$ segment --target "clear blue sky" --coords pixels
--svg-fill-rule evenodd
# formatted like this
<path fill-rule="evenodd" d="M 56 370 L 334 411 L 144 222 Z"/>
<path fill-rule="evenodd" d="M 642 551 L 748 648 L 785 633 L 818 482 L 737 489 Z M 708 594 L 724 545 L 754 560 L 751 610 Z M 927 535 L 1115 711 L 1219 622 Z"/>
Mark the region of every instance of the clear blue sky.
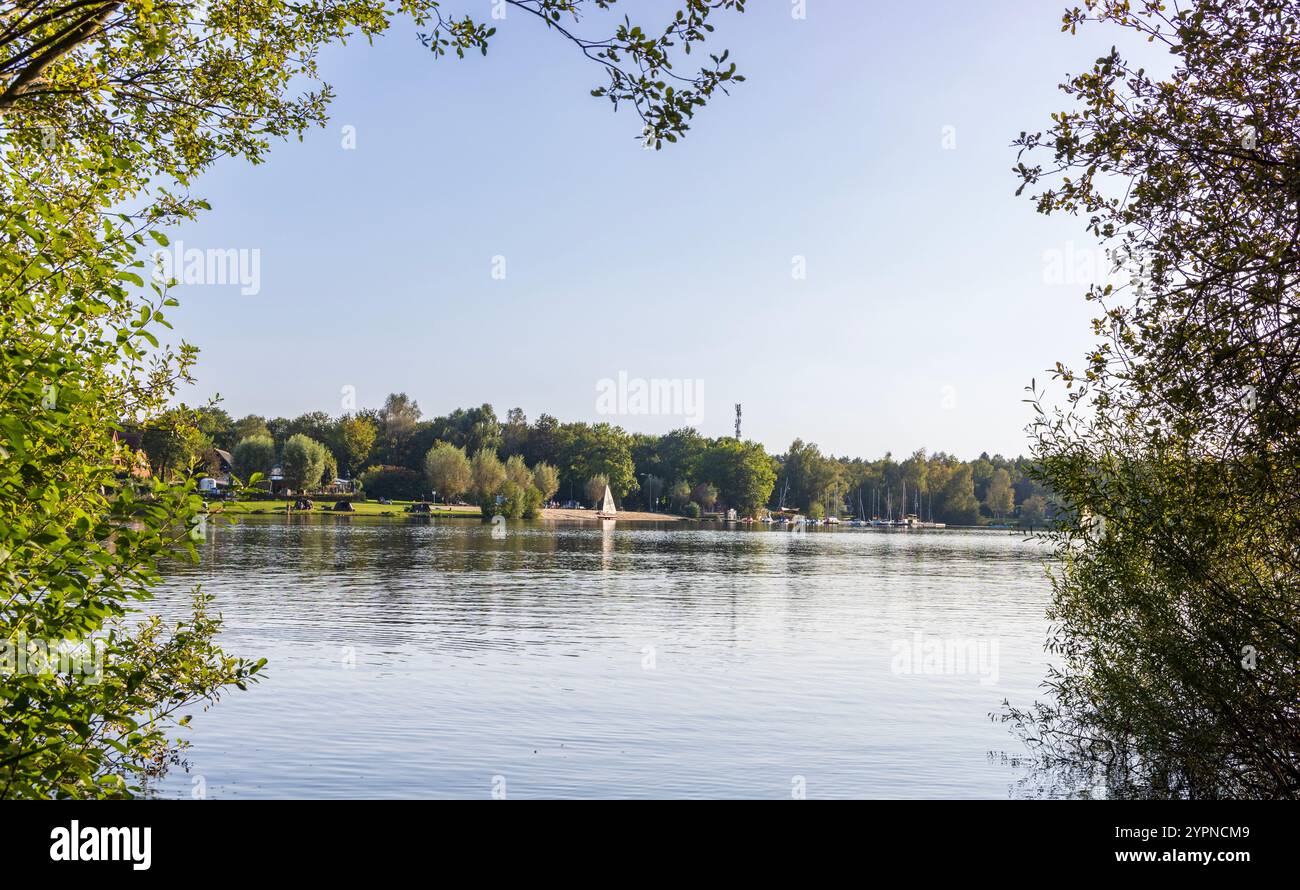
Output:
<path fill-rule="evenodd" d="M 377 407 L 389 391 L 407 391 L 429 417 L 482 402 L 575 420 L 613 420 L 634 431 L 661 432 L 683 424 L 674 416 L 598 416 L 596 382 L 618 376 L 703 380 L 703 433 L 730 433 L 734 402 L 744 403 L 744 433 L 779 453 L 796 435 L 834 453 L 871 457 L 923 447 L 967 456 L 1025 451 L 1023 387 L 1057 360 L 1077 360 L 1091 341 L 1083 286 L 1053 286 L 1044 279 L 1044 251 L 1089 243 L 1078 221 L 1040 217 L 1027 199 L 1015 199 L 1011 140 L 1023 129 L 1042 129 L 1067 100 L 1054 85 L 1085 67 L 1114 40 L 1105 30 L 1072 38 L 1060 33 L 1061 2 L 950 1 L 925 4 L 807 0 L 807 19 L 794 20 L 786 0 L 761 0 L 742 16 L 719 16 L 716 44 L 728 47 L 749 81 L 699 113 L 688 140 L 659 152 L 640 150 L 638 119 L 588 95 L 600 71 L 534 20 L 512 9 L 486 58 L 433 60 L 403 21 L 373 47 L 358 43 L 328 51 L 320 68 L 337 93 L 329 128 L 275 148 L 268 164 L 222 163 L 196 185 L 215 209 L 174 237 L 189 246 L 255 248 L 261 251 L 261 290 L 253 297 L 223 286 L 182 286 L 175 333 L 201 348 L 198 385 L 182 393 L 191 405 L 219 392 L 230 413 L 292 416 L 316 408 L 339 414 L 341 387 L 354 386 L 360 407 Z M 632 3 L 633 20 L 658 24 L 668 3 Z M 356 127 L 356 150 L 341 149 L 342 126 Z M 495 255 L 506 257 L 506 280 L 490 276 Z M 790 275 L 795 255 L 806 257 L 806 280 Z M 942 145 L 947 126 L 955 127 L 956 149 Z M 487 16 L 488 0 L 464 6 Z"/>

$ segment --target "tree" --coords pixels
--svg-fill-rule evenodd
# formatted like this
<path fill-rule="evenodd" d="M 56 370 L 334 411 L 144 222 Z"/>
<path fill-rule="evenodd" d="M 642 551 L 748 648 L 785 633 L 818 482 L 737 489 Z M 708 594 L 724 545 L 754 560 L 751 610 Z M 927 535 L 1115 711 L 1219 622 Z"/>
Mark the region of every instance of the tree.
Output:
<path fill-rule="evenodd" d="M 545 462 L 559 469 L 563 466 L 569 452 L 569 445 L 572 434 L 570 428 L 560 423 L 555 417 L 548 414 L 541 414 L 530 428 L 526 438 L 525 458 L 533 466 L 540 462 Z"/>
<path fill-rule="evenodd" d="M 296 433 L 289 438 L 284 447 L 281 457 L 281 471 L 287 486 L 296 492 L 305 492 L 319 485 L 327 469 L 327 451 L 322 444 L 301 433 Z"/>
<path fill-rule="evenodd" d="M 339 454 L 343 468 L 351 477 L 355 477 L 365 465 L 373 447 L 378 434 L 378 426 L 366 417 L 358 416 L 345 416 L 338 419 L 336 437 L 338 442 Z"/>
<path fill-rule="evenodd" d="M 1036 494 L 1026 499 L 1020 506 L 1020 520 L 1022 525 L 1026 525 L 1031 527 L 1043 525 L 1046 521 L 1047 507 L 1046 499 L 1042 495 Z"/>
<path fill-rule="evenodd" d="M 383 406 L 379 411 L 379 419 L 385 428 L 385 432 L 391 434 L 413 426 L 420 420 L 422 413 L 417 402 L 409 397 L 405 392 L 400 393 L 390 393 L 385 399 Z"/>
<path fill-rule="evenodd" d="M 653 471 L 660 479 L 682 479 L 690 481 L 696 478 L 699 462 L 708 447 L 708 441 L 695 428 L 685 427 L 671 432 L 659 438 L 656 448 L 657 458 L 656 464 L 641 468 Z"/>
<path fill-rule="evenodd" d="M 608 478 L 603 474 L 599 474 L 589 477 L 584 485 L 584 491 L 588 502 L 597 507 L 601 505 L 603 501 L 605 491 L 609 484 Z"/>
<path fill-rule="evenodd" d="M 671 503 L 679 510 L 683 508 L 691 499 L 691 487 L 689 483 L 684 480 L 678 480 L 668 489 L 668 496 Z"/>
<path fill-rule="evenodd" d="M 973 490 L 975 498 L 982 502 L 986 500 L 988 486 L 993 478 L 995 468 L 987 453 L 982 453 L 980 457 L 971 463 Z"/>
<path fill-rule="evenodd" d="M 526 417 L 522 409 L 517 407 L 509 410 L 507 414 L 507 421 L 501 428 L 501 452 L 508 457 L 515 455 L 525 455 L 528 444 L 529 428 Z"/>
<path fill-rule="evenodd" d="M 962 464 L 954 468 L 939 491 L 933 507 L 935 518 L 950 525 L 976 525 L 979 521 L 979 502 L 974 492 L 973 467 L 969 464 Z"/>
<path fill-rule="evenodd" d="M 276 445 L 277 451 L 283 448 L 288 439 L 291 434 L 290 429 L 291 422 L 288 418 L 278 417 L 266 421 L 266 426 Z"/>
<path fill-rule="evenodd" d="M 275 463 L 276 455 L 274 442 L 269 435 L 254 435 L 240 440 L 233 450 L 234 470 L 237 476 L 246 481 L 255 473 L 269 474 Z"/>
<path fill-rule="evenodd" d="M 475 452 L 471 460 L 472 494 L 480 508 L 483 521 L 488 523 L 494 515 L 505 515 L 503 501 L 510 498 L 519 499 L 523 493 L 507 479 L 506 469 L 493 449 L 484 447 Z"/>
<path fill-rule="evenodd" d="M 405 467 L 380 465 L 368 468 L 361 476 L 361 484 L 368 498 L 377 499 L 408 500 L 417 500 L 423 496 L 424 476 L 420 473 Z"/>
<path fill-rule="evenodd" d="M 526 489 L 533 484 L 533 474 L 520 455 L 513 455 L 505 461 L 505 469 L 507 478 L 522 489 Z"/>
<path fill-rule="evenodd" d="M 986 490 L 985 505 L 993 516 L 999 519 L 1006 517 L 1014 508 L 1013 490 L 1011 484 L 1010 475 L 1007 470 L 999 468 L 993 473 Z"/>
<path fill-rule="evenodd" d="M 784 487 L 788 482 L 787 496 L 789 501 L 807 512 L 815 502 L 824 507 L 836 478 L 834 463 L 822 455 L 817 445 L 796 439 L 791 445 L 781 464 L 781 482 Z"/>
<path fill-rule="evenodd" d="M 474 453 L 471 464 L 472 490 L 480 502 L 495 497 L 506 478 L 505 467 L 492 449 L 484 448 Z"/>
<path fill-rule="evenodd" d="M 538 491 L 543 502 L 549 502 L 554 496 L 559 486 L 559 477 L 555 467 L 545 462 L 538 462 L 533 469 L 533 484 Z"/>
<path fill-rule="evenodd" d="M 205 456 L 212 446 L 211 441 L 197 428 L 198 416 L 193 412 L 182 407 L 161 414 L 145 426 L 141 440 L 141 446 L 148 457 L 155 475 L 165 480 L 188 475 L 206 465 Z"/>
<path fill-rule="evenodd" d="M 718 498 L 719 493 L 717 488 L 713 484 L 705 482 L 698 485 L 692 490 L 691 499 L 700 505 L 703 510 L 708 511 L 712 510 Z"/>
<path fill-rule="evenodd" d="M 597 475 L 604 477 L 617 500 L 621 503 L 622 499 L 639 488 L 630 449 L 630 438 L 622 428 L 605 423 L 592 425 L 572 424 L 573 432 L 567 452 L 567 463 L 571 476 L 581 484 Z"/>
<path fill-rule="evenodd" d="M 209 405 L 196 409 L 195 427 L 216 447 L 225 450 L 231 449 L 238 440 L 233 419 L 225 410 L 215 405 Z"/>
<path fill-rule="evenodd" d="M 750 441 L 739 442 L 733 438 L 727 437 L 714 440 L 700 460 L 699 472 L 703 479 L 717 486 L 720 501 L 726 506 L 736 509 L 743 516 L 756 516 L 771 495 L 777 475 L 773 460 L 758 443 Z"/>
<path fill-rule="evenodd" d="M 192 479 L 173 485 L 154 479 L 142 496 L 116 479 L 114 435 L 123 431 L 112 418 L 133 417 L 168 437 L 185 421 L 154 423 L 193 366 L 194 351 L 160 349 L 152 331 L 173 302 L 161 287 L 142 300 L 130 289 L 135 250 L 134 236 L 162 238 L 146 213 L 139 228 L 118 228 L 108 215 L 121 194 L 115 174 L 80 178 L 77 159 L 62 157 L 66 199 L 42 180 L 41 165 L 12 141 L 26 136 L 19 121 L 0 130 L 5 149 L 0 182 L 0 415 L 0 589 L 0 637 L 40 664 L 42 650 L 57 657 L 50 670 L 0 670 L 0 798 L 125 797 L 140 792 L 142 774 L 167 761 L 177 724 L 217 701 L 226 689 L 256 683 L 263 663 L 230 658 L 215 643 L 221 625 L 208 596 L 196 592 L 191 611 L 165 622 L 137 614 L 165 568 L 180 558 L 198 559 L 198 542 L 204 535 Z M 58 652 L 40 647 L 57 640 Z"/>
<path fill-rule="evenodd" d="M 1069 31 L 1095 23 L 1145 39 L 1173 56 L 1164 76 L 1129 62 L 1116 48 L 1062 86 L 1075 104 L 1054 116 L 1050 132 L 1021 134 L 1020 189 L 1032 188 L 1039 212 L 1083 214 L 1089 232 L 1109 247 L 1120 276 L 1089 288 L 1101 341 L 1078 370 L 1058 363 L 1053 377 L 1067 385 L 1068 403 L 1050 410 L 1034 388 L 1036 473 L 1062 508 L 1053 533 L 1059 567 L 1053 574 L 1052 645 L 1060 660 L 1047 679 L 1051 700 L 1007 713 L 1048 763 L 1067 763 L 1117 797 L 1300 797 L 1300 673 L 1295 670 L 1300 628 L 1300 378 L 1297 374 L 1300 184 L 1295 161 L 1300 154 L 1300 10 L 1294 0 L 1210 0 L 1189 4 L 1087 2 L 1064 20 Z M 1028 163 L 1045 151 L 1048 165 Z"/>
<path fill-rule="evenodd" d="M 495 414 L 493 407 L 489 404 L 484 404 L 478 407 L 467 409 L 457 408 L 451 414 L 433 420 L 433 433 L 437 439 L 465 448 L 468 453 L 474 453 L 484 448 L 488 448 L 495 451 L 502 445 L 502 427 Z"/>
<path fill-rule="evenodd" d="M 425 456 L 425 475 L 430 488 L 442 496 L 445 503 L 451 504 L 469 489 L 474 480 L 470 462 L 463 449 L 456 447 L 444 442 L 438 442 Z"/>
<path fill-rule="evenodd" d="M 287 431 L 290 436 L 300 433 L 328 447 L 335 438 L 336 430 L 336 422 L 324 411 L 318 410 L 302 414 L 290 421 L 287 427 Z"/>
<path fill-rule="evenodd" d="M 235 442 L 257 436 L 262 436 L 273 438 L 271 431 L 264 417 L 256 415 L 247 415 L 234 423 L 233 429 Z"/>

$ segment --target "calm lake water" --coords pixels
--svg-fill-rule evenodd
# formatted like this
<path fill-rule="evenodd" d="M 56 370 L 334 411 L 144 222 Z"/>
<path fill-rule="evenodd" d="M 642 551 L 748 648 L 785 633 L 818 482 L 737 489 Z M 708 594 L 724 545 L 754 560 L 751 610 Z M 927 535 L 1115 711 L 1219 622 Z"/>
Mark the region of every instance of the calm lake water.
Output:
<path fill-rule="evenodd" d="M 236 691 L 192 723 L 189 773 L 175 768 L 156 788 L 161 796 L 190 797 L 201 787 L 209 798 L 306 797 L 619 797 L 1007 797 L 1022 777 L 1019 742 L 989 717 L 1006 697 L 1023 706 L 1036 696 L 1047 662 L 1043 613 L 1049 597 L 1041 546 L 1004 532 L 933 531 L 681 529 L 619 522 L 613 531 L 589 525 L 509 524 L 502 538 L 477 522 L 269 516 L 208 529 L 202 564 L 176 572 L 151 609 L 174 616 L 196 582 L 215 595 L 226 622 L 223 643 L 236 654 L 269 658 L 267 679 L 243 693 Z"/>

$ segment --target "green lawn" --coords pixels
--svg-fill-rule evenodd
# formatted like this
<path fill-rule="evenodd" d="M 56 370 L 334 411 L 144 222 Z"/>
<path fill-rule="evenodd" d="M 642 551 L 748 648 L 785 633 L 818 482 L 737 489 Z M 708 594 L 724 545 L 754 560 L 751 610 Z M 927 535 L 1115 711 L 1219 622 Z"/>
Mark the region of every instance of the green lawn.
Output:
<path fill-rule="evenodd" d="M 332 510 L 335 501 L 331 499 L 316 499 L 312 511 L 292 511 L 296 513 L 308 512 L 316 514 L 405 517 L 429 515 L 434 516 L 478 517 L 482 514 L 477 506 L 453 506 L 449 508 L 442 505 L 434 505 L 431 514 L 407 514 L 406 509 L 411 501 L 395 501 L 390 504 L 381 504 L 375 501 L 353 502 L 353 513 L 336 513 Z M 211 503 L 209 509 L 213 512 L 222 512 L 232 516 L 245 515 L 265 515 L 283 513 L 292 501 L 278 500 L 242 500 Z"/>

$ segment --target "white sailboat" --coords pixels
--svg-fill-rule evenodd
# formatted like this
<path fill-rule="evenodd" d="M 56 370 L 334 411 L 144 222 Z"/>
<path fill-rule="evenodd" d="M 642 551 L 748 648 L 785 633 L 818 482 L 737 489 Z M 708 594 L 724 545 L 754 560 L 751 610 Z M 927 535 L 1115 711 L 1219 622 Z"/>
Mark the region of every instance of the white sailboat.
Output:
<path fill-rule="evenodd" d="M 608 484 L 605 488 L 603 500 L 597 514 L 597 519 L 614 519 L 616 516 L 616 509 L 615 502 Z"/>

